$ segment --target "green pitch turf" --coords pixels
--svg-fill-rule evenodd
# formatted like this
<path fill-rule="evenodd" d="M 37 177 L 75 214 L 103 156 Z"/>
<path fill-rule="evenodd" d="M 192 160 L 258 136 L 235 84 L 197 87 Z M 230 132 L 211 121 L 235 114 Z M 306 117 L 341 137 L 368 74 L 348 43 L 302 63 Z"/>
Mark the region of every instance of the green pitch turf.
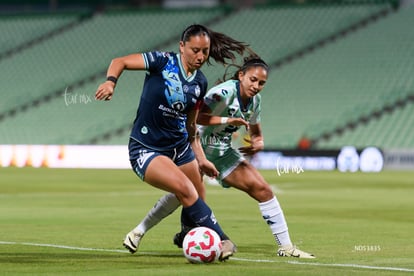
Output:
<path fill-rule="evenodd" d="M 299 174 L 292 173 L 279 176 L 275 171 L 263 171 L 264 176 L 274 189 L 284 210 L 292 239 L 300 249 L 314 253 L 318 259 L 309 260 L 275 257 L 276 246 L 267 226 L 261 218 L 256 202 L 240 191 L 212 186 L 207 187 L 208 202 L 225 231 L 238 246 L 239 252 L 227 262 L 204 265 L 189 264 L 182 255 L 182 251 L 172 244 L 172 237 L 179 229 L 179 211 L 174 213 L 145 235 L 138 253 L 131 255 L 122 246 L 123 238 L 139 221 L 163 193 L 141 181 L 129 170 L 94 170 L 11 168 L 1 168 L 0 176 L 0 275 L 249 275 L 398 275 L 414 273 L 414 172 L 384 172 L 375 174 L 327 172 L 303 172 Z"/>

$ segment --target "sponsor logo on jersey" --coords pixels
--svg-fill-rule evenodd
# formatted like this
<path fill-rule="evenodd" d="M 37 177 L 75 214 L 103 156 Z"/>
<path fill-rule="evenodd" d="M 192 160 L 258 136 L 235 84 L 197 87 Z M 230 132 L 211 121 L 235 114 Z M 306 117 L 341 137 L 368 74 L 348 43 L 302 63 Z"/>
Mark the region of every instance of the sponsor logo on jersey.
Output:
<path fill-rule="evenodd" d="M 174 110 L 179 111 L 183 111 L 185 106 L 183 102 L 179 101 L 172 103 L 172 108 L 173 106 Z"/>

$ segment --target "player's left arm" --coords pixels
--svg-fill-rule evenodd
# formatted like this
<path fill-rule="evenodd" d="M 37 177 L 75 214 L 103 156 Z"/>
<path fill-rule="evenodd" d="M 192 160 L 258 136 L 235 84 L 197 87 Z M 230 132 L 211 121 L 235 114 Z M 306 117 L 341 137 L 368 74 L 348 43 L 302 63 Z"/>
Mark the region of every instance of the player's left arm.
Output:
<path fill-rule="evenodd" d="M 211 110 L 207 105 L 203 104 L 200 111 L 198 116 L 197 117 L 197 124 L 202 125 L 221 125 L 225 124 L 237 126 L 244 126 L 247 128 L 249 127 L 249 123 L 243 119 L 242 118 L 224 117 L 219 116 L 211 115 L 212 111 Z"/>
<path fill-rule="evenodd" d="M 260 122 L 256 124 L 250 124 L 249 130 L 250 138 L 251 139 L 245 139 L 245 141 L 250 145 L 243 147 L 239 148 L 240 152 L 241 152 L 245 155 L 251 156 L 260 151 L 264 149 L 264 142 L 262 134 Z"/>
<path fill-rule="evenodd" d="M 258 124 L 250 125 L 249 131 L 250 129 L 250 134 L 252 146 L 258 151 L 263 150 L 264 148 L 264 142 L 260 123 L 256 123 Z"/>
<path fill-rule="evenodd" d="M 201 171 L 208 176 L 213 177 L 217 177 L 219 173 L 214 164 L 207 159 L 201 145 L 200 138 L 198 134 L 196 122 L 197 117 L 199 112 L 198 108 L 191 110 L 187 115 L 187 122 L 186 126 L 189 137 L 189 141 L 195 155 Z"/>

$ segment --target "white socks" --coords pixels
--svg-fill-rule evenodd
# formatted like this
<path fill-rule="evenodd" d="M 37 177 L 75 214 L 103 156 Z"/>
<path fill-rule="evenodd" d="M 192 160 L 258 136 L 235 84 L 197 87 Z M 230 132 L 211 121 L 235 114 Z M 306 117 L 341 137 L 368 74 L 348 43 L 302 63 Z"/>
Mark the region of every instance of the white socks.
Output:
<path fill-rule="evenodd" d="M 163 219 L 175 211 L 181 204 L 174 194 L 170 193 L 160 198 L 151 210 L 147 214 L 141 222 L 134 228 L 133 232 L 139 232 L 144 234 Z"/>
<path fill-rule="evenodd" d="M 286 221 L 283 212 L 277 199 L 274 196 L 271 200 L 264 202 L 260 202 L 259 207 L 263 217 L 270 228 L 274 236 L 276 241 L 279 246 L 286 246 L 292 244 L 290 238 Z"/>

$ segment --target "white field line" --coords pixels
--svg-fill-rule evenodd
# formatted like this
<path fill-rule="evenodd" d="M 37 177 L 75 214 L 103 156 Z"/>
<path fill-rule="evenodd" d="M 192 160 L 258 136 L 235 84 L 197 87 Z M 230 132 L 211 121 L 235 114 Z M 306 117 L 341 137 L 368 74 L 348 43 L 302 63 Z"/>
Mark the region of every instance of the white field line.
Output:
<path fill-rule="evenodd" d="M 12 194 L 4 193 L 0 194 L 0 198 L 28 198 L 28 197 L 33 198 L 55 197 L 67 197 L 71 196 L 82 197 L 122 197 L 126 196 L 147 195 L 155 195 L 153 196 L 159 195 L 160 197 L 164 194 L 155 192 L 126 191 L 124 192 L 86 192 L 82 193 L 74 192 L 50 192 L 28 193 L 20 193 Z"/>
<path fill-rule="evenodd" d="M 278 185 L 272 183 L 270 184 L 269 184 L 272 190 L 276 195 L 277 196 L 278 194 L 282 194 L 283 193 L 283 189 L 282 191 L 278 186 Z"/>
<path fill-rule="evenodd" d="M 307 262 L 292 261 L 288 261 L 285 263 L 296 265 L 318 266 L 333 267 L 347 267 L 365 269 L 377 270 L 392 271 L 413 272 L 414 272 L 414 269 L 405 268 L 393 267 L 387 267 L 373 266 L 354 264 L 340 264 L 330 263 L 332 264 L 327 263 Z M 231 260 L 235 260 L 249 262 L 256 262 L 271 263 L 275 263 L 278 261 L 270 260 L 257 260 L 232 257 Z"/>
<path fill-rule="evenodd" d="M 286 263 L 294 265 L 318 266 L 325 267 L 348 267 L 362 269 L 378 270 L 389 271 L 414 272 L 414 269 L 394 267 L 388 267 L 374 266 L 354 264 L 344 264 L 308 262 L 292 261 L 287 261 Z M 20 242 L 0 241 L 0 245 L 23 245 L 27 246 L 48 247 L 64 249 L 83 251 L 105 252 L 120 253 L 130 253 L 125 250 L 92 248 L 82 247 L 67 246 L 63 245 L 49 244 L 31 243 L 27 242 Z M 280 263 L 280 261 L 271 260 L 265 259 L 249 259 L 233 257 L 232 256 L 231 260 L 246 262 L 269 263 Z M 153 255 L 160 255 L 156 252 L 138 252 L 138 254 Z M 178 256 L 180 254 L 172 254 Z"/>

